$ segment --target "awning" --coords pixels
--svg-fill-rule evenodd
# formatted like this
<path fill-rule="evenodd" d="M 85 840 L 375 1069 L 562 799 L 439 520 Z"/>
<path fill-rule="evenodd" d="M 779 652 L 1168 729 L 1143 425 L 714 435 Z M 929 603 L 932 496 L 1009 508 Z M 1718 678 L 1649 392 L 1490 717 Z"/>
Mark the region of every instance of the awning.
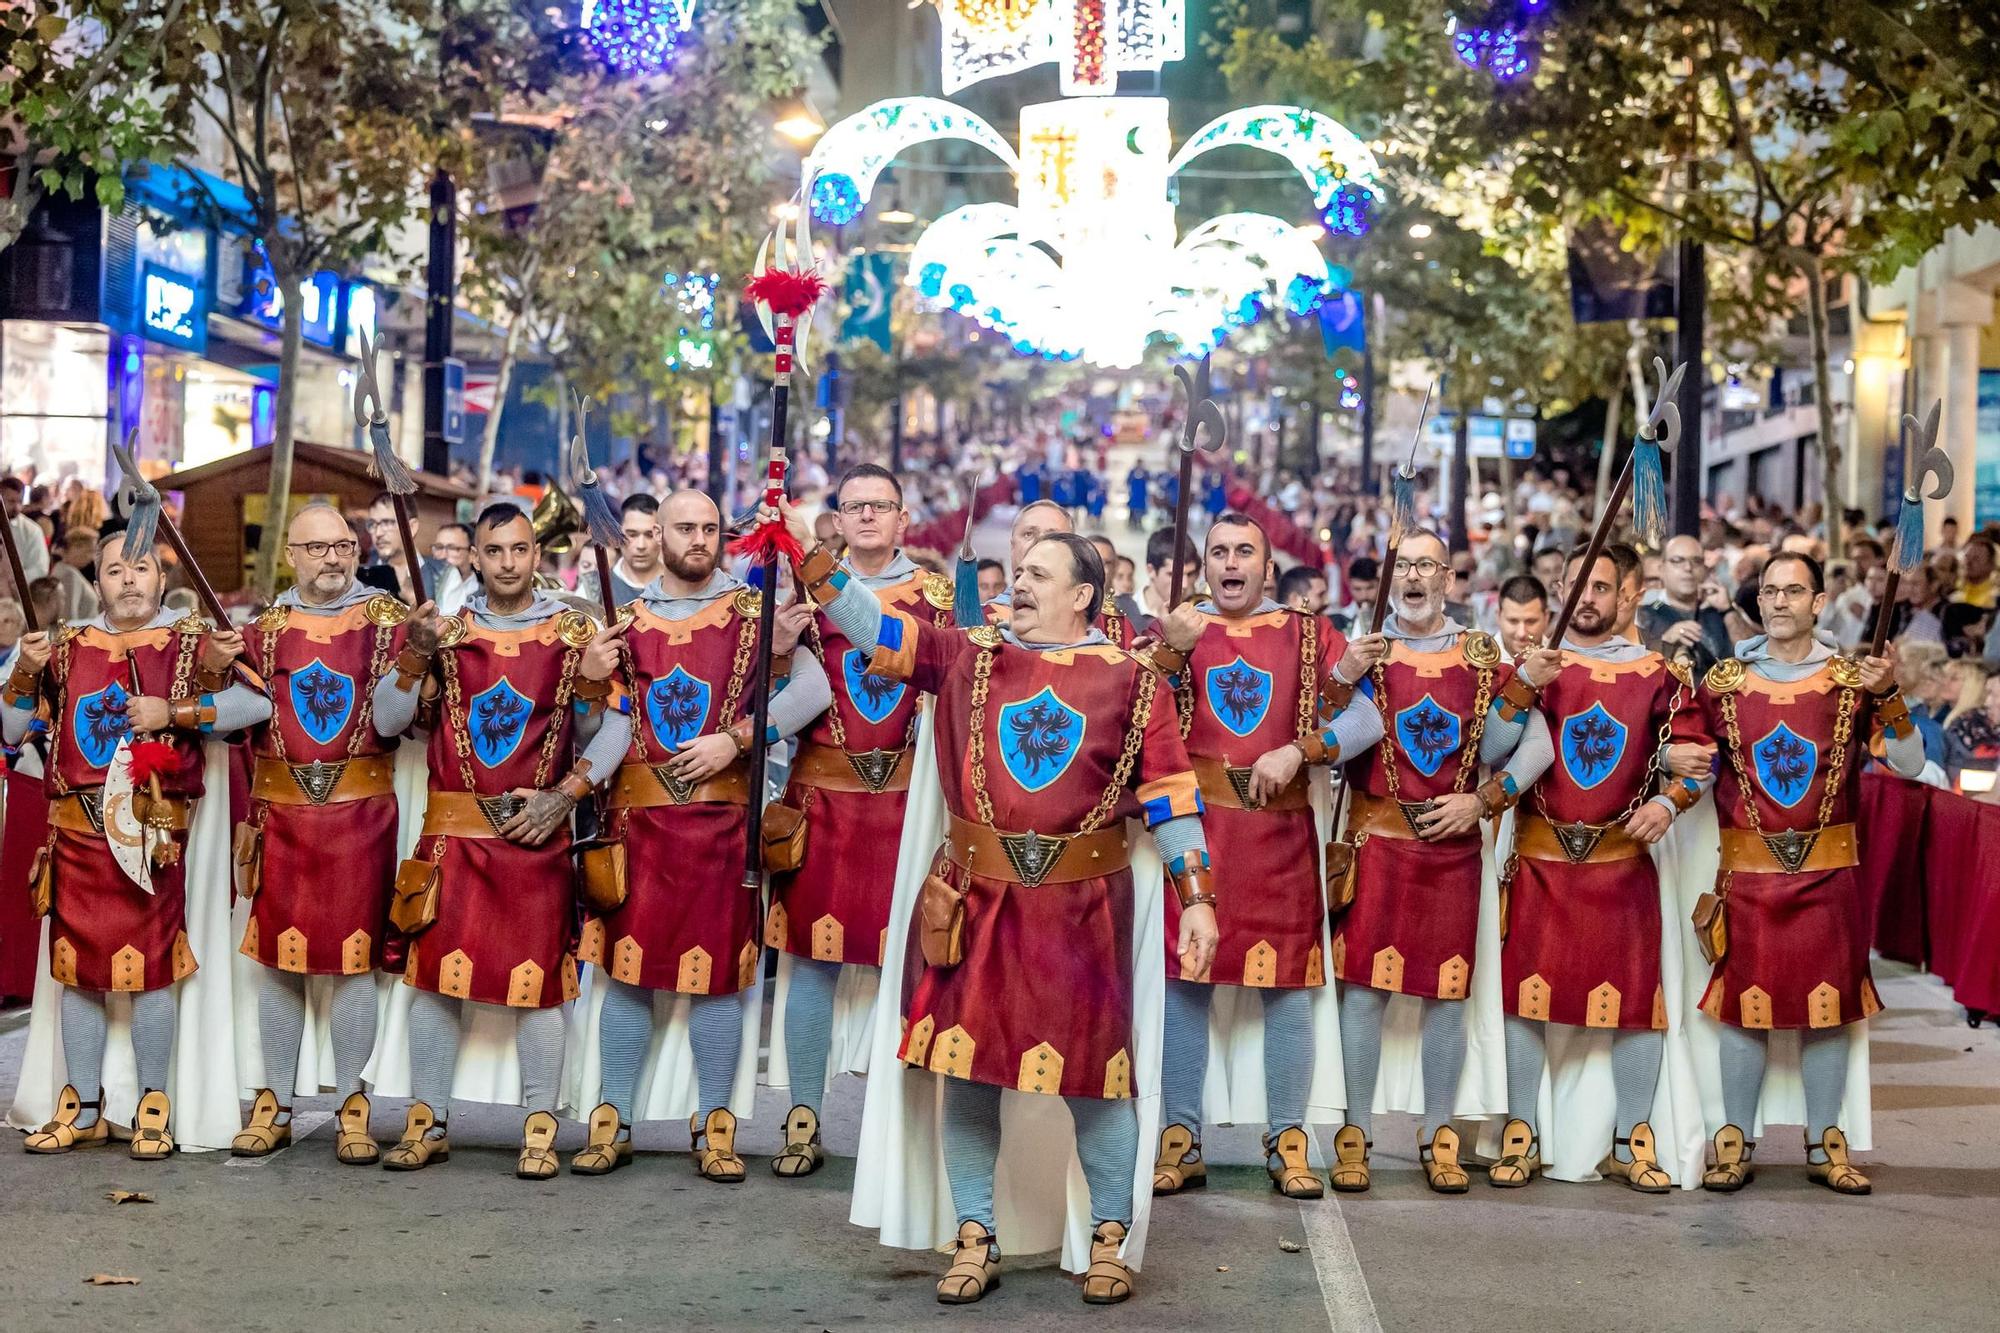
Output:
<path fill-rule="evenodd" d="M 128 197 L 141 205 L 184 221 L 204 220 L 216 212 L 224 229 L 253 235 L 255 220 L 250 202 L 242 188 L 209 172 L 177 163 L 142 163 L 130 168 L 125 178 Z"/>

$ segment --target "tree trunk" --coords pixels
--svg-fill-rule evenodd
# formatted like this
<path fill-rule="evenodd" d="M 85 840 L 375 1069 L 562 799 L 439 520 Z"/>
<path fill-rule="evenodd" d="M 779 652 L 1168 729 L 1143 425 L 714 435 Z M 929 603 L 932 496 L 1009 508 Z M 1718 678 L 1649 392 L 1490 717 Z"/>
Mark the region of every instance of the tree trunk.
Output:
<path fill-rule="evenodd" d="M 283 299 L 279 377 L 274 406 L 274 437 L 270 449 L 270 467 L 265 516 L 258 549 L 253 588 L 259 599 L 267 604 L 275 595 L 279 553 L 288 513 L 294 455 L 296 378 L 302 342 L 302 293 L 301 270 L 288 266 L 280 272 L 275 261 L 279 246 L 269 246 L 274 271 Z"/>
<path fill-rule="evenodd" d="M 1809 283 L 1807 314 L 1823 472 L 1822 503 L 1828 559 L 1841 559 L 1843 554 L 1842 512 L 1844 508 L 1840 470 L 1844 452 L 1837 440 L 1830 384 L 1828 321 L 1823 269 L 1817 256 L 1802 250 L 1796 253 L 1797 264 Z"/>
<path fill-rule="evenodd" d="M 4 252 L 18 240 L 42 199 L 44 192 L 32 169 L 37 150 L 30 146 L 21 151 L 14 159 L 14 193 L 10 198 L 0 199 L 0 254 Z"/>
<path fill-rule="evenodd" d="M 1621 375 L 1606 398 L 1606 412 L 1595 486 L 1595 500 L 1592 512 L 1593 520 L 1602 516 L 1615 475 L 1615 467 L 1625 375 Z"/>
<path fill-rule="evenodd" d="M 517 363 L 521 332 L 531 312 L 524 307 L 509 323 L 494 381 L 492 407 L 487 416 L 482 436 L 477 477 L 478 505 L 483 508 L 490 493 L 493 465 L 496 453 L 498 436 L 513 374 Z"/>

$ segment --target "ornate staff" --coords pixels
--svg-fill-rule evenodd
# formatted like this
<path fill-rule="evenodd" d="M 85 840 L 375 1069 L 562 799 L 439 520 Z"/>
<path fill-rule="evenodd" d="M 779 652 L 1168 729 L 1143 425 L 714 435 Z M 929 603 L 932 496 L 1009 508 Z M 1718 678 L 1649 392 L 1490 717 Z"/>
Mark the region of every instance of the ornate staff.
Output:
<path fill-rule="evenodd" d="M 569 445 L 569 471 L 572 485 L 580 501 L 586 528 L 594 549 L 600 598 L 607 627 L 618 619 L 612 578 L 610 550 L 622 549 L 622 528 L 599 484 L 597 474 L 590 464 L 587 440 L 587 401 L 572 390 L 579 425 Z"/>
<path fill-rule="evenodd" d="M 986 623 L 978 592 L 978 563 L 972 542 L 972 535 L 978 519 L 977 503 L 980 478 L 983 472 L 975 455 L 974 466 L 965 476 L 967 513 L 961 542 L 955 555 L 953 596 L 954 622 L 961 627 L 974 627 Z"/>
<path fill-rule="evenodd" d="M 1209 453 L 1219 452 L 1227 441 L 1227 424 L 1219 408 L 1210 395 L 1210 359 L 1204 355 L 1195 374 L 1191 375 L 1184 364 L 1175 365 L 1174 372 L 1184 391 L 1187 409 L 1179 446 L 1179 483 L 1174 516 L 1172 557 L 1173 564 L 1168 611 L 1180 604 L 1186 572 L 1181 556 L 1186 546 L 1192 486 L 1194 453 L 1197 448 Z M 1206 439 L 1201 438 L 1204 425 L 1207 429 Z"/>
<path fill-rule="evenodd" d="M 1892 560 L 1886 573 L 1886 580 L 1871 639 L 1870 656 L 1880 657 L 1884 650 L 1901 575 L 1917 568 L 1922 563 L 1924 548 L 1923 488 L 1927 477 L 1935 479 L 1928 497 L 1936 501 L 1947 497 L 1955 485 L 1955 470 L 1946 452 L 1936 445 L 1940 422 L 1941 400 L 1935 402 L 1923 423 L 1909 413 L 1903 416 L 1906 485 L 1902 497 Z M 1911 457 L 1911 441 L 1915 446 L 1915 458 Z"/>
<path fill-rule="evenodd" d="M 1393 581 L 1393 573 L 1401 540 L 1415 524 L 1415 458 L 1436 386 L 1434 379 L 1427 388 L 1407 460 L 1393 470 L 1391 476 L 1391 515 L 1383 562 L 1378 571 L 1377 592 L 1371 618 L 1370 634 L 1380 634 L 1385 623 Z"/>
<path fill-rule="evenodd" d="M 1545 643 L 1560 647 L 1588 577 L 1607 542 L 1611 527 L 1629 491 L 1632 496 L 1635 534 L 1640 544 L 1657 549 L 1664 543 L 1667 518 L 1663 458 L 1678 446 L 1682 425 L 1675 397 L 1687 363 L 1678 364 L 1669 376 L 1663 358 L 1654 357 L 1654 366 L 1663 383 L 1654 401 L 1652 412 L 1635 437 L 1633 449 L 1617 478 L 1585 550 L 1577 579 L 1567 589 L 1564 605 Z"/>
<path fill-rule="evenodd" d="M 117 502 L 128 518 L 123 547 L 124 558 L 131 561 L 152 553 L 157 538 L 164 538 L 176 555 L 199 601 L 218 629 L 227 628 L 231 621 L 214 589 L 198 565 L 173 519 L 165 513 L 159 490 L 140 473 L 133 451 L 138 431 L 136 427 L 129 432 L 125 444 L 113 446 L 113 453 L 123 476 Z"/>
<path fill-rule="evenodd" d="M 416 481 L 394 449 L 389 436 L 386 402 L 379 385 L 376 356 L 382 349 L 380 339 L 371 342 L 365 330 L 360 331 L 360 369 L 354 396 L 354 416 L 357 425 L 368 429 L 372 450 L 371 472 L 380 479 L 395 512 L 404 559 L 415 602 L 419 605 L 430 599 L 415 542 L 415 525 L 409 497 L 417 491 Z"/>

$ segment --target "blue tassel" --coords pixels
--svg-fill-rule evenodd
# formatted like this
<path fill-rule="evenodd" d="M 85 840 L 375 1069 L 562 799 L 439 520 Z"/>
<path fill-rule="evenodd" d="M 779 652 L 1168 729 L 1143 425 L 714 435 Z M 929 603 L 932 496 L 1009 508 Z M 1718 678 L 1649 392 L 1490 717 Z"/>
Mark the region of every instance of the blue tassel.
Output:
<path fill-rule="evenodd" d="M 1662 452 L 1657 443 L 1640 434 L 1634 441 L 1632 500 L 1633 524 L 1638 541 L 1645 547 L 1656 550 L 1662 547 L 1666 534 L 1666 496 Z"/>
<path fill-rule="evenodd" d="M 1905 492 L 1898 518 L 1895 554 L 1896 569 L 1902 574 L 1908 574 L 1924 562 L 1925 528 L 1921 497 Z"/>
<path fill-rule="evenodd" d="M 974 628 L 986 623 L 978 592 L 978 560 L 960 558 L 955 563 L 954 596 L 954 623 L 961 628 Z"/>
<path fill-rule="evenodd" d="M 1391 475 L 1391 501 L 1390 540 L 1398 543 L 1416 524 L 1415 485 L 1415 475 L 1406 476 L 1402 468 L 1395 468 Z"/>
<path fill-rule="evenodd" d="M 592 541 L 607 548 L 622 547 L 622 527 L 600 485 L 593 483 L 579 486 L 579 496 L 585 523 Z"/>

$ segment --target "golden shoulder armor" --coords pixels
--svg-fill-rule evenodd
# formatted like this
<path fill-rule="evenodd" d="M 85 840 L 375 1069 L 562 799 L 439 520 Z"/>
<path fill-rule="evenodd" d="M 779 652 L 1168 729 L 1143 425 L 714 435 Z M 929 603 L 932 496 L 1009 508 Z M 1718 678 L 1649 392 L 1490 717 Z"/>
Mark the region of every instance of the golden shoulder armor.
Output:
<path fill-rule="evenodd" d="M 955 585 L 953 579 L 946 575 L 935 573 L 927 573 L 923 580 L 923 594 L 926 601 L 934 608 L 940 610 L 952 610 L 955 603 Z"/>
<path fill-rule="evenodd" d="M 561 613 L 557 619 L 557 635 L 562 642 L 573 648 L 581 648 L 589 644 L 597 632 L 595 622 L 587 615 L 579 611 L 569 610 Z"/>
<path fill-rule="evenodd" d="M 991 649 L 999 647 L 1003 641 L 1001 631 L 996 627 L 987 625 L 970 628 L 967 632 L 968 639 L 980 648 Z"/>
<path fill-rule="evenodd" d="M 1665 664 L 1668 671 L 1682 686 L 1692 688 L 1695 684 L 1691 665 L 1685 658 L 1677 656 L 1665 657 Z"/>
<path fill-rule="evenodd" d="M 1858 661 L 1851 657 L 1843 655 L 1835 655 L 1828 663 L 1829 672 L 1839 686 L 1850 689 L 1859 688 L 1862 684 L 1862 669 Z"/>
<path fill-rule="evenodd" d="M 734 595 L 734 605 L 739 614 L 746 618 L 757 618 L 761 615 L 762 599 L 761 594 L 755 589 L 745 586 Z"/>
<path fill-rule="evenodd" d="M 1484 669 L 1498 665 L 1502 658 L 1500 646 L 1493 636 L 1482 631 L 1470 631 L 1463 637 L 1462 652 L 1465 661 L 1473 667 Z"/>
<path fill-rule="evenodd" d="M 173 628 L 178 634 L 191 635 L 205 634 L 212 631 L 215 627 L 209 620 L 198 614 L 189 614 L 175 623 Z"/>
<path fill-rule="evenodd" d="M 448 615 L 440 619 L 438 629 L 438 645 L 440 649 L 453 648 L 465 642 L 470 633 L 470 625 L 462 615 Z"/>
<path fill-rule="evenodd" d="M 369 622 L 377 627 L 390 628 L 404 623 L 409 617 L 409 609 L 399 600 L 386 594 L 379 594 L 369 598 L 364 605 L 364 615 Z"/>
<path fill-rule="evenodd" d="M 289 619 L 289 609 L 282 605 L 273 605 L 260 614 L 255 623 L 259 630 L 268 633 L 278 632 L 284 629 Z"/>
<path fill-rule="evenodd" d="M 80 623 L 71 621 L 61 623 L 56 630 L 55 642 L 59 643 L 70 642 L 84 633 L 85 627 Z"/>
<path fill-rule="evenodd" d="M 1747 668 L 1740 659 L 1730 658 L 1719 661 L 1709 670 L 1704 679 L 1704 685 L 1711 693 L 1722 694 L 1734 693 L 1742 684 L 1747 674 Z"/>

